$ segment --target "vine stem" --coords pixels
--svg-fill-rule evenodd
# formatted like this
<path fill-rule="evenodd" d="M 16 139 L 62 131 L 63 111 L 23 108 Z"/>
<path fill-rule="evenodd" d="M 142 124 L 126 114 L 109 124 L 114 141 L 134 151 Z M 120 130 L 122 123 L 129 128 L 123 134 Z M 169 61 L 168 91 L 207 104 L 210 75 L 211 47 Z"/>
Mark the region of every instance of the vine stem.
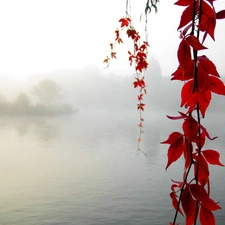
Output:
<path fill-rule="evenodd" d="M 197 63 L 198 59 L 197 60 L 198 55 L 198 51 L 194 49 L 193 48 L 194 67 L 194 77 L 192 93 L 194 93 L 197 89 L 198 91 L 198 67 Z M 196 5 L 197 1 L 199 1 L 199 12 L 198 23 L 200 23 L 202 14 L 202 0 L 193 0 L 194 1 L 193 6 L 193 10 L 192 27 L 191 34 L 194 35 L 195 28 L 196 12 Z M 184 188 L 185 187 L 188 175 L 189 175 L 190 169 L 195 162 L 194 162 L 192 158 L 192 162 L 188 169 L 187 173 L 184 180 L 184 184 L 182 186 L 179 198 L 178 204 L 174 218 L 173 225 L 175 225 L 181 200 L 181 198 Z M 199 104 L 198 102 L 196 106 L 197 118 L 198 124 L 201 125 L 200 109 Z M 196 201 L 196 208 L 194 220 L 194 225 L 196 225 L 197 221 L 199 207 L 199 203 L 200 202 Z M 197 160 L 196 170 L 195 181 L 196 179 L 196 184 L 198 184 L 199 160 L 198 162 Z M 200 156 L 201 152 L 201 143 L 199 142 L 197 148 L 198 146 L 198 156 Z M 197 30 L 197 37 L 199 40 L 200 32 L 199 27 Z M 201 130 L 199 125 L 198 132 L 198 133 L 199 138 L 201 134 Z M 190 154 L 192 155 L 191 151 L 193 150 L 190 147 Z"/>
<path fill-rule="evenodd" d="M 180 191 L 180 195 L 179 198 L 178 203 L 174 217 L 173 224 L 174 225 L 175 225 L 176 222 L 179 209 L 180 208 L 181 198 L 185 185 L 186 185 L 188 176 L 190 172 L 191 168 L 194 163 L 192 160 L 191 163 L 189 167 L 185 176 L 183 185 L 182 186 Z M 192 147 L 190 143 L 189 142 L 190 150 L 190 154 L 192 154 Z"/>
<path fill-rule="evenodd" d="M 197 51 L 193 49 L 194 61 L 195 68 L 194 71 L 194 85 L 196 85 L 196 87 L 194 88 L 198 89 L 198 74 L 197 61 L 198 51 Z M 198 101 L 196 109 L 197 113 L 197 118 L 198 124 L 201 125 L 201 121 L 200 112 L 199 102 Z M 199 14 L 198 22 L 200 25 L 202 14 L 202 0 L 199 0 L 199 10 L 198 8 Z M 196 209 L 195 214 L 194 225 L 196 225 L 197 221 L 198 214 L 199 208 L 199 201 L 196 201 Z M 199 181 L 198 180 L 199 166 L 199 159 L 197 162 L 195 178 L 196 182 L 197 185 Z M 201 144 L 199 141 L 198 146 L 198 157 L 200 157 L 201 153 Z M 197 30 L 197 37 L 199 41 L 200 32 L 199 27 Z M 201 133 L 200 127 L 199 125 L 198 132 L 198 136 L 200 137 Z"/>

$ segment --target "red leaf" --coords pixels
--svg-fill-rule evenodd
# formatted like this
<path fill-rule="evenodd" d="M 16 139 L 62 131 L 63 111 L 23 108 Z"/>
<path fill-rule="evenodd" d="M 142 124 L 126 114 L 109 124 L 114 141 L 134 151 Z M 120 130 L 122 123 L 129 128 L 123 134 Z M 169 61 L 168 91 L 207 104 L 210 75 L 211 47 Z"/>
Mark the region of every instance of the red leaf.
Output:
<path fill-rule="evenodd" d="M 128 29 L 127 32 L 128 38 L 131 37 L 136 43 L 140 38 L 140 36 L 138 32 L 137 33 L 135 29 Z"/>
<path fill-rule="evenodd" d="M 209 19 L 206 15 L 202 14 L 201 16 L 201 20 L 199 26 L 198 24 L 198 29 L 199 27 L 200 31 L 205 32 L 203 36 L 203 38 L 202 42 L 203 44 L 205 40 L 208 33 L 207 34 L 208 25 L 208 21 Z"/>
<path fill-rule="evenodd" d="M 144 69 L 147 69 L 148 65 L 149 64 L 145 61 L 147 60 L 141 60 L 143 59 L 140 60 L 139 58 L 139 62 L 138 60 L 137 65 L 135 69 L 141 73 L 142 73 L 143 68 Z"/>
<path fill-rule="evenodd" d="M 202 1 L 202 7 L 203 15 L 202 13 L 201 21 L 199 25 L 199 29 L 203 31 L 204 29 L 205 33 L 203 39 L 203 43 L 205 39 L 207 34 L 209 34 L 213 40 L 215 40 L 214 36 L 214 32 L 216 24 L 216 14 L 215 10 L 213 6 L 211 6 L 204 1 Z"/>
<path fill-rule="evenodd" d="M 216 19 L 211 19 L 210 18 L 208 27 L 207 32 L 211 37 L 215 42 L 215 40 L 214 33 L 216 25 Z"/>
<path fill-rule="evenodd" d="M 195 109 L 198 102 L 198 97 L 199 93 L 197 92 L 194 93 L 189 95 L 191 96 L 188 98 L 187 104 L 186 102 L 185 107 L 189 107 L 188 111 L 186 112 L 189 113 Z"/>
<path fill-rule="evenodd" d="M 222 10 L 216 13 L 216 19 L 224 19 L 225 17 L 225 10 Z"/>
<path fill-rule="evenodd" d="M 178 30 L 186 25 L 191 21 L 192 21 L 193 15 L 193 10 L 194 4 L 192 4 L 188 6 L 183 12 L 181 16 L 180 25 L 179 23 Z"/>
<path fill-rule="evenodd" d="M 219 203 L 217 203 L 210 198 L 206 199 L 205 201 L 203 201 L 201 205 L 205 207 L 206 208 L 211 211 L 215 211 L 221 209 L 221 207 L 217 204 Z"/>
<path fill-rule="evenodd" d="M 201 113 L 204 119 L 206 110 L 207 109 L 210 103 L 211 99 L 211 92 L 208 90 L 204 91 L 206 92 L 200 92 L 198 96 L 199 106 Z"/>
<path fill-rule="evenodd" d="M 180 65 L 179 66 L 175 72 L 170 76 L 172 76 L 171 80 L 179 80 L 183 81 L 192 79 L 194 75 L 194 74 L 193 59 L 189 66 L 185 67 L 185 69 L 183 69 L 183 72 Z"/>
<path fill-rule="evenodd" d="M 181 137 L 176 140 L 176 141 L 171 144 L 168 150 L 167 157 L 168 155 L 168 161 L 166 167 L 166 169 L 174 162 L 178 160 L 184 151 L 184 150 L 186 146 L 182 135 Z"/>
<path fill-rule="evenodd" d="M 209 198 L 209 197 L 206 191 L 202 185 L 196 184 L 191 184 L 190 187 L 191 192 L 194 198 L 199 201 L 202 202 L 207 199 Z"/>
<path fill-rule="evenodd" d="M 187 116 L 185 113 L 178 111 L 179 114 L 185 118 L 188 118 L 188 114 Z"/>
<path fill-rule="evenodd" d="M 187 6 L 193 3 L 193 1 L 191 0 L 179 0 L 175 3 L 173 4 L 177 5 L 182 6 Z"/>
<path fill-rule="evenodd" d="M 199 143 L 201 147 L 203 147 L 205 143 L 205 135 L 202 131 L 200 135 L 201 136 L 199 136 L 193 141 L 198 145 Z"/>
<path fill-rule="evenodd" d="M 138 87 L 138 86 L 142 88 L 146 87 L 145 86 L 145 81 L 144 81 L 142 77 L 142 79 L 136 78 L 135 77 L 136 81 L 134 83 L 133 81 L 134 87 L 134 88 Z"/>
<path fill-rule="evenodd" d="M 210 164 L 214 165 L 225 166 L 219 161 L 220 155 L 217 151 L 209 149 L 210 150 L 206 150 L 202 151 L 202 153 L 203 155 Z"/>
<path fill-rule="evenodd" d="M 147 47 L 146 43 L 145 43 L 141 45 L 139 49 L 141 50 L 139 51 L 145 51 L 145 50 Z"/>
<path fill-rule="evenodd" d="M 217 138 L 218 137 L 215 137 L 211 138 L 208 132 L 205 127 L 201 124 L 199 124 L 200 127 L 203 133 L 208 139 L 213 140 Z"/>
<path fill-rule="evenodd" d="M 177 69 L 171 76 L 172 76 L 171 80 L 179 80 L 184 81 L 185 79 L 182 72 L 180 65 L 179 65 Z"/>
<path fill-rule="evenodd" d="M 111 52 L 111 58 L 115 58 L 116 60 L 116 52 Z"/>
<path fill-rule="evenodd" d="M 183 87 L 181 93 L 181 107 L 185 105 L 187 107 L 189 107 L 188 112 L 190 112 L 194 109 L 196 105 L 199 101 L 199 105 L 201 113 L 203 117 L 205 116 L 205 112 L 211 100 L 211 93 L 209 90 L 196 92 L 192 93 L 193 86 L 193 80 L 189 80 Z M 202 80 L 199 80 L 199 84 L 200 82 Z M 202 84 L 201 86 L 203 86 Z"/>
<path fill-rule="evenodd" d="M 182 126 L 185 136 L 188 138 L 189 142 L 193 142 L 197 137 L 198 133 L 198 126 L 199 128 L 197 121 L 191 116 L 187 116 L 189 117 L 185 119 Z"/>
<path fill-rule="evenodd" d="M 143 95 L 145 94 L 141 94 L 136 97 L 138 97 L 138 101 L 144 100 L 143 99 Z"/>
<path fill-rule="evenodd" d="M 199 67 L 201 66 L 207 73 L 215 76 L 219 77 L 219 73 L 217 71 L 216 67 L 213 62 L 208 59 L 205 55 L 200 56 L 198 57 Z"/>
<path fill-rule="evenodd" d="M 110 58 L 108 56 L 104 59 L 103 63 L 109 63 Z"/>
<path fill-rule="evenodd" d="M 184 115 L 178 116 L 170 116 L 166 115 L 169 119 L 174 120 L 183 119 L 187 117 L 182 116 Z"/>
<path fill-rule="evenodd" d="M 217 0 L 205 0 L 208 2 L 213 6 L 213 2 Z"/>
<path fill-rule="evenodd" d="M 122 40 L 120 37 L 120 36 L 118 28 L 116 31 L 115 29 L 116 37 L 115 42 L 116 40 L 119 44 L 124 42 Z M 111 46 L 111 49 L 113 49 L 113 46 Z"/>
<path fill-rule="evenodd" d="M 173 191 L 172 193 L 171 191 L 170 196 L 172 200 L 172 204 L 175 210 L 177 210 L 178 205 L 178 201 L 176 197 L 176 195 Z M 179 206 L 178 211 L 179 213 L 184 216 L 182 211 L 180 207 Z"/>
<path fill-rule="evenodd" d="M 126 17 L 128 18 L 122 18 L 118 21 L 121 22 L 121 27 L 125 27 L 126 25 L 126 28 L 129 24 L 131 20 L 129 19 L 131 18 Z"/>
<path fill-rule="evenodd" d="M 128 50 L 128 52 L 130 56 L 129 55 L 130 66 L 132 66 L 133 60 L 135 57 L 136 56 L 132 55 Z"/>
<path fill-rule="evenodd" d="M 184 182 L 180 181 L 176 181 L 172 179 L 171 178 L 172 182 L 177 183 L 172 185 L 171 186 L 171 190 L 175 191 L 173 190 L 175 189 L 173 188 L 178 187 L 180 190 L 181 188 L 184 184 Z"/>
<path fill-rule="evenodd" d="M 198 51 L 199 50 L 207 49 L 206 47 L 202 45 L 198 39 L 198 38 L 193 35 L 188 35 L 190 36 L 186 37 L 186 40 L 189 45 L 194 49 Z"/>
<path fill-rule="evenodd" d="M 146 53 L 145 53 L 142 51 L 138 51 L 137 56 L 136 54 L 137 59 L 143 59 L 147 58 Z"/>
<path fill-rule="evenodd" d="M 119 43 L 117 44 L 123 43 L 122 39 L 120 37 L 115 40 Z"/>
<path fill-rule="evenodd" d="M 181 201 L 184 212 L 186 216 L 186 225 L 191 225 L 193 224 L 195 211 L 196 206 L 196 202 L 193 198 L 190 192 L 189 186 L 187 185 L 184 190 L 182 194 L 182 198 Z"/>
<path fill-rule="evenodd" d="M 134 47 L 135 51 L 138 51 L 139 49 L 139 47 L 135 42 Z"/>
<path fill-rule="evenodd" d="M 141 123 L 138 124 L 139 127 L 143 127 L 143 124 Z"/>
<path fill-rule="evenodd" d="M 181 107 L 185 105 L 188 101 L 190 99 L 193 87 L 193 79 L 184 84 L 183 88 L 182 86 L 181 95 Z"/>
<path fill-rule="evenodd" d="M 218 78 L 214 76 L 209 76 L 210 86 L 210 88 L 209 89 L 213 92 L 220 95 L 225 95 L 225 86 L 223 82 Z"/>
<path fill-rule="evenodd" d="M 200 24 L 198 25 L 199 29 L 203 32 L 205 32 L 205 34 L 204 34 L 202 43 L 203 43 L 208 33 L 210 35 L 213 40 L 215 40 L 214 36 L 214 32 L 216 24 L 216 18 L 214 17 L 210 18 L 208 15 L 202 14 Z"/>
<path fill-rule="evenodd" d="M 213 6 L 211 6 L 204 1 L 202 1 L 202 7 L 203 15 L 204 13 L 207 17 L 215 19 L 216 18 L 216 14 L 214 9 Z"/>
<path fill-rule="evenodd" d="M 196 163 L 194 165 L 194 169 L 195 177 L 198 171 L 198 180 L 201 185 L 205 186 L 205 185 L 208 181 L 209 173 L 208 164 L 205 159 L 204 159 L 202 155 L 199 156 L 201 157 L 199 157 L 193 155 L 193 159 L 194 158 L 196 159 Z M 199 162 L 199 168 L 197 165 Z"/>
<path fill-rule="evenodd" d="M 143 111 L 144 111 L 144 108 L 145 104 L 143 103 L 138 103 L 140 104 L 136 104 L 138 105 L 137 109 Z"/>
<path fill-rule="evenodd" d="M 174 162 L 179 158 L 185 149 L 186 145 L 185 146 L 184 138 L 182 134 L 178 132 L 175 132 L 171 133 L 166 141 L 160 143 L 163 144 L 170 144 L 170 146 L 168 150 L 167 157 L 168 155 L 168 160 L 167 164 L 166 169 Z"/>
<path fill-rule="evenodd" d="M 137 30 L 132 29 L 128 29 L 127 31 L 128 39 L 130 36 L 133 40 L 134 39 L 137 32 L 135 31 Z"/>
<path fill-rule="evenodd" d="M 196 89 L 200 92 L 203 92 L 209 89 L 210 84 L 209 81 L 209 76 L 207 72 L 200 66 L 198 66 L 198 74 L 197 72 L 198 80 L 198 89 Z"/>
<path fill-rule="evenodd" d="M 189 81 L 183 85 L 181 92 L 181 107 L 185 105 L 190 97 L 192 92 L 193 86 L 193 80 L 191 80 Z"/>
<path fill-rule="evenodd" d="M 202 206 L 203 206 L 209 210 L 213 211 L 216 210 L 220 209 L 221 207 L 215 202 L 210 198 L 209 197 L 208 193 L 206 191 L 202 185 L 196 184 L 191 184 L 190 187 L 191 192 L 193 196 L 196 200 L 200 201 Z"/>
<path fill-rule="evenodd" d="M 193 23 L 192 21 L 191 23 L 184 28 L 181 32 L 181 36 L 180 34 L 181 38 L 185 37 L 189 29 L 192 27 Z"/>
<path fill-rule="evenodd" d="M 182 72 L 186 70 L 186 68 L 188 68 L 192 62 L 191 55 L 191 49 L 190 47 L 185 40 L 186 39 L 183 39 L 180 44 L 179 46 L 177 55 L 179 63 L 180 63 L 180 66 L 182 70 Z"/>
<path fill-rule="evenodd" d="M 209 210 L 203 206 L 201 206 L 200 213 L 200 219 L 201 225 L 215 225 L 216 223 L 215 224 L 215 219 L 213 213 Z"/>
<path fill-rule="evenodd" d="M 172 144 L 177 141 L 177 140 L 183 136 L 181 133 L 177 132 L 172 132 L 174 133 L 171 133 L 166 141 L 161 142 L 161 144 Z"/>

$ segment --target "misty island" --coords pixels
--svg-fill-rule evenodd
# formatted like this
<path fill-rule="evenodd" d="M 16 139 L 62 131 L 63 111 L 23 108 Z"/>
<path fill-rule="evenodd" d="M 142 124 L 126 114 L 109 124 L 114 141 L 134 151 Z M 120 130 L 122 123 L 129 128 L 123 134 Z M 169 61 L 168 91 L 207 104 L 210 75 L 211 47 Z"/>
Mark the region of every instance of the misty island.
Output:
<path fill-rule="evenodd" d="M 13 101 L 9 101 L 0 93 L 0 115 L 14 116 L 15 115 L 23 115 L 25 116 L 30 115 L 35 116 L 54 115 L 73 114 L 79 112 L 78 108 L 74 109 L 72 105 L 60 102 L 60 94 L 62 87 L 52 80 L 48 79 L 44 79 L 32 88 L 30 92 L 34 99 L 35 100 L 31 101 L 31 96 L 23 92 L 20 92 Z"/>

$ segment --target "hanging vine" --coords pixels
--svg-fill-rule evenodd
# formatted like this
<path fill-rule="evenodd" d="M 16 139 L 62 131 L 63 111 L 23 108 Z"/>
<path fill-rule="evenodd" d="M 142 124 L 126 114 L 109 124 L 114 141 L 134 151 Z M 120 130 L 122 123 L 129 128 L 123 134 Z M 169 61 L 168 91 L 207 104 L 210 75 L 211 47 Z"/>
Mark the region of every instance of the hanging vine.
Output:
<path fill-rule="evenodd" d="M 184 133 L 176 132 L 172 132 L 166 141 L 161 144 L 169 144 L 168 155 L 168 160 L 166 169 L 183 155 L 185 160 L 183 176 L 183 180 L 179 181 L 173 181 L 170 196 L 176 212 L 173 221 L 169 224 L 175 225 L 177 220 L 178 213 L 184 216 L 186 225 L 191 225 L 196 224 L 198 219 L 202 225 L 215 225 L 215 219 L 212 212 L 222 208 L 210 196 L 210 179 L 209 164 L 215 165 L 224 166 L 220 161 L 220 155 L 215 149 L 205 149 L 205 139 L 213 140 L 217 137 L 211 138 L 206 129 L 202 124 L 202 119 L 205 117 L 206 111 L 211 101 L 212 93 L 225 95 L 225 87 L 213 62 L 203 54 L 198 54 L 207 48 L 203 44 L 208 35 L 214 40 L 214 32 L 216 25 L 216 19 L 225 18 L 225 10 L 216 13 L 212 0 L 179 0 L 174 4 L 185 7 L 178 28 L 181 40 L 177 53 L 179 65 L 177 70 L 172 75 L 171 80 L 181 80 L 184 84 L 181 93 L 181 107 L 187 108 L 187 113 L 179 112 L 179 115 L 175 117 L 168 116 L 169 119 L 175 120 L 179 119 L 183 120 L 182 127 Z"/>
<path fill-rule="evenodd" d="M 133 83 L 134 88 L 139 88 L 139 93 L 137 96 L 138 103 L 137 106 L 137 110 L 139 110 L 139 124 L 138 122 L 139 131 L 138 144 L 137 149 L 145 154 L 140 148 L 140 144 L 142 140 L 142 135 L 144 131 L 143 126 L 144 121 L 143 114 L 145 108 L 144 97 L 147 93 L 146 89 L 145 76 L 146 71 L 149 65 L 147 60 L 148 52 L 148 46 L 149 48 L 147 33 L 147 15 L 153 7 L 157 12 L 157 6 L 158 0 L 147 1 L 145 9 L 145 19 L 146 17 L 145 23 L 146 27 L 145 31 L 146 37 L 144 41 L 141 38 L 140 34 L 135 28 L 132 22 L 131 13 L 129 9 L 131 9 L 131 5 L 129 0 L 126 0 L 126 16 L 118 20 L 121 24 L 120 29 L 115 29 L 115 38 L 114 43 L 110 43 L 110 53 L 103 62 L 109 66 L 111 60 L 116 58 L 116 53 L 115 48 L 117 44 L 123 43 L 123 40 L 121 36 L 124 31 L 125 31 L 127 38 L 132 40 L 133 44 L 133 49 L 128 51 L 128 58 L 130 66 L 134 66 L 135 74 L 136 74 L 135 79 Z"/>
<path fill-rule="evenodd" d="M 171 75 L 171 80 L 178 80 L 184 83 L 181 92 L 181 107 L 185 108 L 185 112 L 178 111 L 178 116 L 166 116 L 172 120 L 182 120 L 182 133 L 177 131 L 172 132 L 166 141 L 161 142 L 161 144 L 169 144 L 167 156 L 168 158 L 166 169 L 167 169 L 182 156 L 184 157 L 184 164 L 183 179 L 180 181 L 173 181 L 170 195 L 175 212 L 174 218 L 170 225 L 176 225 L 178 213 L 184 216 L 186 225 L 196 225 L 199 219 L 202 225 L 215 225 L 215 218 L 212 212 L 221 208 L 217 202 L 210 197 L 210 177 L 209 164 L 214 165 L 224 166 L 220 161 L 220 155 L 218 151 L 205 148 L 205 139 L 213 140 L 218 137 L 211 137 L 201 121 L 205 118 L 207 109 L 212 99 L 212 93 L 221 95 L 225 95 L 225 86 L 221 80 L 216 67 L 212 61 L 204 54 L 199 53 L 208 49 L 203 43 L 208 36 L 215 40 L 214 35 L 217 19 L 225 19 L 225 10 L 215 12 L 214 0 L 178 0 L 174 5 L 185 7 L 178 26 L 181 41 L 178 48 L 177 55 L 179 64 L 177 70 Z M 134 83 L 133 81 L 134 88 L 139 88 L 138 102 L 137 108 L 140 112 L 140 134 L 137 142 L 140 143 L 144 120 L 142 115 L 145 105 L 143 101 L 146 93 L 145 72 L 148 67 L 147 56 L 148 43 L 147 36 L 147 14 L 153 10 L 157 11 L 157 6 L 158 0 L 147 0 L 144 12 L 146 17 L 145 24 L 146 40 L 142 42 L 140 36 L 133 26 L 130 13 L 128 13 L 129 1 L 126 1 L 126 16 L 120 19 L 121 28 L 115 30 L 116 36 L 115 43 L 110 43 L 111 51 L 110 55 L 103 61 L 109 65 L 111 59 L 116 58 L 115 45 L 123 43 L 121 36 L 122 31 L 125 30 L 128 37 L 132 39 L 134 46 L 133 50 L 128 52 L 128 59 L 131 66 L 134 64 L 136 75 Z M 139 143 L 137 148 L 140 150 Z"/>

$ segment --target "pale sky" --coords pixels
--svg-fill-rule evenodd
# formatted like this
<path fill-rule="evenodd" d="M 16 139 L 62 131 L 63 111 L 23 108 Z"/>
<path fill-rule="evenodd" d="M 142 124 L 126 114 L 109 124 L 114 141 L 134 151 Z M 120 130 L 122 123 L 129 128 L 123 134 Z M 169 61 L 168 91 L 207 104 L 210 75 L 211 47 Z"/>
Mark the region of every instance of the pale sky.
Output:
<path fill-rule="evenodd" d="M 95 64 L 100 68 L 104 68 L 103 60 L 109 52 L 109 45 L 115 38 L 114 30 L 120 26 L 118 20 L 125 15 L 126 0 L 47 0 L 0 0 L 0 76 L 11 76 L 17 78 L 24 78 L 31 74 L 46 73 L 61 69 L 82 67 L 91 64 Z M 174 6 L 175 1 L 167 0 L 161 0 L 159 7 L 159 13 L 156 15 L 152 14 L 149 18 L 148 26 L 150 47 L 149 51 L 159 62 L 161 66 L 163 75 L 169 75 L 176 70 L 177 66 L 176 50 L 179 43 L 179 34 L 176 30 L 178 26 L 182 7 Z M 225 29 L 225 20 L 221 20 L 217 22 L 216 42 L 207 41 L 205 45 L 211 48 L 204 53 L 215 63 L 219 70 L 225 72 L 225 55 L 224 51 Z M 129 50 L 131 41 L 124 37 L 125 44 L 117 46 L 118 58 L 110 66 L 109 72 L 124 73 L 132 73 L 127 58 L 127 50 Z M 144 9 L 146 0 L 131 0 L 132 8 L 132 18 L 137 29 L 143 30 L 144 24 L 144 20 L 140 23 L 140 16 Z M 216 6 L 217 11 L 225 8 L 224 0 L 218 0 Z"/>

